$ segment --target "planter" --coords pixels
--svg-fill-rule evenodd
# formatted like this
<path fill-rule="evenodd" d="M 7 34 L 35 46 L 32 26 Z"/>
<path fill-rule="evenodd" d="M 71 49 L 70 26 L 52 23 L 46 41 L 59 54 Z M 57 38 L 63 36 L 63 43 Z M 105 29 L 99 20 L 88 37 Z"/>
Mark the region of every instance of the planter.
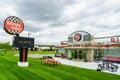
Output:
<path fill-rule="evenodd" d="M 97 71 L 101 71 L 101 69 L 97 69 Z"/>
<path fill-rule="evenodd" d="M 67 58 L 70 60 L 72 60 L 72 58 Z"/>
<path fill-rule="evenodd" d="M 84 59 L 84 62 L 88 62 L 88 60 L 86 59 Z"/>

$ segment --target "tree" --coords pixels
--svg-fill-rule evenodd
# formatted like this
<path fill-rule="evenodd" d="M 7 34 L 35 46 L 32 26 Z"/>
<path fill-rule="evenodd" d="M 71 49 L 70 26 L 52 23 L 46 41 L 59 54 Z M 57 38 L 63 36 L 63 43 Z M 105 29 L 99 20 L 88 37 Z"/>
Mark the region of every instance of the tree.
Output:
<path fill-rule="evenodd" d="M 4 50 L 6 55 L 7 51 L 12 49 L 12 45 L 11 47 L 10 42 L 6 42 L 4 43 L 0 43 L 0 48 L 3 52 Z"/>

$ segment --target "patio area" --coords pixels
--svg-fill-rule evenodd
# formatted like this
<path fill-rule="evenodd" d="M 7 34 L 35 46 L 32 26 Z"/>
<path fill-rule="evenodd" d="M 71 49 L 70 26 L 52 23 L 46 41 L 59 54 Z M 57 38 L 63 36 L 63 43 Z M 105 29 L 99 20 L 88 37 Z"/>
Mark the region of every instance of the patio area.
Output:
<path fill-rule="evenodd" d="M 78 60 L 70 60 L 56 57 L 54 57 L 54 59 L 59 61 L 63 64 L 69 65 L 72 66 L 77 66 L 78 67 L 92 69 L 97 70 L 98 66 L 99 63 L 102 63 L 100 62 L 85 62 Z M 104 72 L 113 73 L 111 74 L 116 74 L 120 75 L 120 68 L 120 64 L 116 64 L 119 68 L 117 71 L 118 72 L 112 72 L 108 70 L 101 70 Z"/>

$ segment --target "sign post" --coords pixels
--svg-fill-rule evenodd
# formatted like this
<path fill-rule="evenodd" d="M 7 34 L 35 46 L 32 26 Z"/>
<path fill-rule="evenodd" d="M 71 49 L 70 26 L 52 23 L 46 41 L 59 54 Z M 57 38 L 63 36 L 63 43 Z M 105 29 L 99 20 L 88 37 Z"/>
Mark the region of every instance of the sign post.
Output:
<path fill-rule="evenodd" d="M 28 66 L 29 65 L 27 61 L 28 49 L 29 48 L 33 48 L 34 46 L 34 38 L 22 37 L 15 36 L 13 39 L 13 47 L 18 47 L 20 51 L 19 52 L 19 53 L 20 58 L 18 64 L 20 66 Z"/>
<path fill-rule="evenodd" d="M 34 46 L 34 38 L 22 37 L 19 36 L 19 35 L 24 29 L 24 24 L 21 19 L 15 16 L 11 16 L 7 18 L 6 18 L 4 22 L 4 29 L 8 34 L 15 35 L 17 36 L 14 36 L 13 43 L 13 47 L 15 47 L 19 48 L 19 52 L 20 58 L 18 64 L 18 66 L 29 66 L 29 63 L 27 62 L 28 48 L 33 48 Z"/>
<path fill-rule="evenodd" d="M 28 49 L 29 48 L 19 48 L 20 52 L 19 53 L 20 58 L 18 64 L 18 66 L 29 66 L 29 63 L 27 61 Z"/>

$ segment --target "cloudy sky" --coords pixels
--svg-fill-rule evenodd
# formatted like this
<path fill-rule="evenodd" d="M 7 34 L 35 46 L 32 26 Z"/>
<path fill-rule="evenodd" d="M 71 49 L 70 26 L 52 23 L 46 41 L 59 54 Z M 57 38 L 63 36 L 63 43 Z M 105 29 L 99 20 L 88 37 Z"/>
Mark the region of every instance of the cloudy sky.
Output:
<path fill-rule="evenodd" d="M 35 44 L 40 44 L 38 45 L 45 44 L 49 44 L 56 45 L 60 43 L 60 41 L 64 41 L 68 39 L 67 38 L 72 32 L 79 31 L 86 31 L 93 35 L 95 37 L 112 36 L 116 35 L 120 35 L 120 0 L 12 0 L 14 1 L 8 0 L 2 0 L 4 1 L 0 1 L 0 42 L 12 42 L 12 39 L 13 35 L 10 35 L 6 33 L 5 32 L 3 29 L 4 25 L 4 21 L 7 17 L 12 16 L 16 16 L 20 18 L 24 23 L 24 31 L 19 35 L 22 36 L 27 37 L 28 35 L 28 33 L 30 33 L 29 37 L 34 37 L 35 39 Z"/>

